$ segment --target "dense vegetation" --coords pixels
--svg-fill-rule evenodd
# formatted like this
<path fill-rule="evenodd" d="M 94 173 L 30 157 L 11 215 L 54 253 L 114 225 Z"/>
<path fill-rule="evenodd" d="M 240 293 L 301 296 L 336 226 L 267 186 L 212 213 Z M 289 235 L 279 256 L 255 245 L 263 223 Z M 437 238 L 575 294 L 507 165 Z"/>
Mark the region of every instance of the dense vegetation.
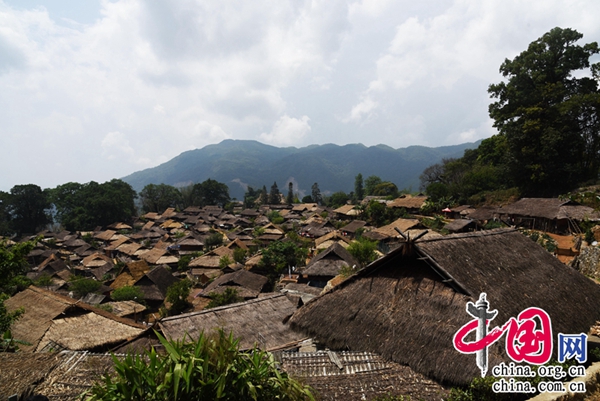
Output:
<path fill-rule="evenodd" d="M 485 201 L 501 192 L 526 196 L 555 196 L 571 190 L 583 184 L 596 182 L 600 169 L 599 153 L 600 149 L 600 92 L 598 86 L 600 63 L 590 65 L 589 58 L 600 52 L 596 41 L 582 46 L 574 44 L 583 36 L 575 30 L 555 28 L 530 44 L 528 48 L 512 60 L 506 60 L 499 69 L 507 81 L 490 85 L 488 92 L 496 101 L 489 106 L 489 113 L 499 134 L 483 141 L 477 149 L 466 150 L 463 157 L 458 159 L 446 159 L 425 169 L 421 177 L 422 185 L 434 199 L 451 198 L 459 202 L 477 203 Z M 580 71 L 587 71 L 592 76 L 581 76 Z"/>
<path fill-rule="evenodd" d="M 167 400 L 171 401 L 182 400 L 314 400 L 310 389 L 278 370 L 275 360 L 271 354 L 256 348 L 247 352 L 240 351 L 238 340 L 220 330 L 214 336 L 202 333 L 194 344 L 167 340 L 157 333 L 166 353 L 158 355 L 153 349 L 144 355 L 128 355 L 122 360 L 114 358 L 116 375 L 106 374 L 102 381 L 91 388 L 89 400 L 144 400 Z"/>

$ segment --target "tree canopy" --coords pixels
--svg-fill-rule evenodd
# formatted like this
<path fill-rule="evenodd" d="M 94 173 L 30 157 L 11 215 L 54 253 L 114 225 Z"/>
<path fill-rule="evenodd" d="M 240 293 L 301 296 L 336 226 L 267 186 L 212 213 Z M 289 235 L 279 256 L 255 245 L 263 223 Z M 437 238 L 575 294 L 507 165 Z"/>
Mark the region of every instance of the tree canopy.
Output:
<path fill-rule="evenodd" d="M 575 44 L 582 36 L 579 32 L 569 29 L 554 28 L 530 44 L 528 48 L 512 60 L 506 59 L 499 69 L 506 81 L 490 85 L 488 92 L 495 101 L 490 104 L 489 112 L 499 133 L 483 141 L 477 149 L 466 150 L 462 158 L 445 160 L 426 169 L 420 177 L 422 185 L 434 201 L 442 200 L 446 203 L 461 202 L 475 204 L 495 199 L 507 199 L 512 196 L 556 196 L 588 183 L 596 183 L 600 170 L 600 92 L 598 87 L 600 63 L 590 64 L 590 57 L 600 52 L 596 41 L 582 46 Z"/>
<path fill-rule="evenodd" d="M 152 212 L 161 213 L 166 209 L 170 207 L 176 208 L 180 207 L 183 199 L 182 193 L 178 189 L 173 186 L 165 184 L 147 184 L 139 194 L 143 210 L 146 212 Z M 189 201 L 194 202 L 193 195 L 193 187 L 187 192 L 190 192 Z"/>
<path fill-rule="evenodd" d="M 490 85 L 489 92 L 496 101 L 489 106 L 490 117 L 494 120 L 494 125 L 505 139 L 508 153 L 507 164 L 509 176 L 526 195 L 555 195 L 571 189 L 582 181 L 598 179 L 600 142 L 598 135 L 600 127 L 600 93 L 598 89 L 599 62 L 591 66 L 592 77 L 574 73 L 590 68 L 590 57 L 599 53 L 598 43 L 594 42 L 582 46 L 574 44 L 584 36 L 573 29 L 554 28 L 530 44 L 528 48 L 512 60 L 505 59 L 499 70 L 507 81 Z"/>
<path fill-rule="evenodd" d="M 49 190 L 50 200 L 56 208 L 56 218 L 64 228 L 70 231 L 85 230 L 91 230 L 98 226 L 106 226 L 119 221 L 128 222 L 137 214 L 134 202 L 137 195 L 130 185 L 119 179 L 114 179 L 101 184 L 92 181 L 85 184 L 70 182 Z"/>

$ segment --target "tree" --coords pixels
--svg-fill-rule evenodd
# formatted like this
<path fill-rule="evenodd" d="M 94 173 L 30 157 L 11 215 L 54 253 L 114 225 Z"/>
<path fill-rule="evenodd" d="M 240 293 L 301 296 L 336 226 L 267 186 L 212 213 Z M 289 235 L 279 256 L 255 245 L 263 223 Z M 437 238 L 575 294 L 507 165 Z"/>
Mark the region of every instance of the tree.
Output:
<path fill-rule="evenodd" d="M 377 256 L 376 252 L 377 246 L 377 241 L 372 241 L 364 237 L 360 237 L 359 239 L 354 241 L 349 245 L 347 249 L 350 254 L 359 262 L 361 268 L 365 266 L 374 260 Z"/>
<path fill-rule="evenodd" d="M 210 179 L 208 179 L 203 182 L 195 184 L 193 188 L 195 206 L 217 205 L 222 207 L 230 202 L 229 189 L 226 184 Z"/>
<path fill-rule="evenodd" d="M 275 181 L 274 183 L 271 187 L 269 194 L 268 201 L 269 204 L 280 204 L 281 202 L 281 195 L 277 185 Z"/>
<path fill-rule="evenodd" d="M 150 212 L 161 213 L 169 207 L 177 208 L 182 204 L 183 198 L 182 192 L 173 186 L 161 183 L 162 184 L 149 184 L 145 186 L 139 194 L 142 205 L 142 209 L 146 212 Z M 193 187 L 185 189 L 189 202 L 194 202 Z"/>
<path fill-rule="evenodd" d="M 208 295 L 211 300 L 205 308 L 208 309 L 220 306 L 236 303 L 244 301 L 243 297 L 239 296 L 237 291 L 235 288 L 227 287 L 223 293 L 212 292 Z"/>
<path fill-rule="evenodd" d="M 244 207 L 248 209 L 254 208 L 256 207 L 256 203 L 259 199 L 261 194 L 261 192 L 257 190 L 256 191 L 250 186 L 248 186 L 247 190 L 244 195 Z"/>
<path fill-rule="evenodd" d="M 111 299 L 118 302 L 121 301 L 129 301 L 134 300 L 139 303 L 144 303 L 144 294 L 140 288 L 135 286 L 125 286 L 115 289 L 110 295 Z"/>
<path fill-rule="evenodd" d="M 313 199 L 311 195 L 306 195 L 302 198 L 301 202 L 304 203 L 313 203 Z"/>
<path fill-rule="evenodd" d="M 380 177 L 374 175 L 370 175 L 365 181 L 365 194 L 368 195 L 374 195 L 375 187 L 383 182 Z"/>
<path fill-rule="evenodd" d="M 294 203 L 293 184 L 292 182 L 289 182 L 288 187 L 288 194 L 286 199 L 286 203 L 289 205 L 292 205 L 290 204 Z"/>
<path fill-rule="evenodd" d="M 375 187 L 372 194 L 376 196 L 383 196 L 395 198 L 398 197 L 399 192 L 397 187 L 394 183 L 386 181 L 379 184 L 375 186 Z"/>
<path fill-rule="evenodd" d="M 359 173 L 355 178 L 354 191 L 355 201 L 359 201 L 363 199 L 364 197 L 363 178 L 361 173 Z"/>
<path fill-rule="evenodd" d="M 298 245 L 291 241 L 281 242 L 283 241 L 276 241 L 263 250 L 262 257 L 258 266 L 262 270 L 267 271 L 267 276 L 269 279 L 271 284 L 274 285 L 281 273 L 285 272 L 290 267 L 299 266 L 303 265 L 308 253 L 307 249 Z"/>
<path fill-rule="evenodd" d="M 98 226 L 105 226 L 120 221 L 129 222 L 136 213 L 135 203 L 136 193 L 130 185 L 121 180 L 113 179 L 113 180 L 100 184 L 93 181 L 83 184 L 72 182 L 57 186 L 49 191 L 49 197 L 56 210 L 56 217 L 63 227 L 70 231 L 91 230 Z"/>
<path fill-rule="evenodd" d="M 263 205 L 268 203 L 268 193 L 265 185 L 263 185 L 260 196 L 260 204 L 264 204 Z"/>
<path fill-rule="evenodd" d="M 14 295 L 18 290 L 23 289 L 19 284 L 19 278 L 23 278 L 28 269 L 27 256 L 29 252 L 33 249 L 34 245 L 39 239 L 39 237 L 32 241 L 22 242 L 10 246 L 4 241 L 0 240 L 0 293 L 5 293 L 9 295 Z"/>
<path fill-rule="evenodd" d="M 600 51 L 596 42 L 581 46 L 574 44 L 584 36 L 572 29 L 555 28 L 530 44 L 528 48 L 512 60 L 506 59 L 499 70 L 508 81 L 490 85 L 488 91 L 497 101 L 489 105 L 489 114 L 500 134 L 506 138 L 509 176 L 524 194 L 530 196 L 550 196 L 570 190 L 585 180 L 597 180 L 600 166 L 599 154 L 600 148 L 600 94 L 598 87 L 600 63 L 590 66 L 589 58 Z M 594 77 L 584 76 L 577 78 L 572 73 L 590 68 Z"/>
<path fill-rule="evenodd" d="M 190 293 L 192 285 L 191 280 L 185 279 L 174 283 L 168 287 L 166 297 L 166 301 L 170 303 L 169 314 L 171 315 L 175 315 L 180 313 L 192 306 L 187 299 Z"/>
<path fill-rule="evenodd" d="M 79 277 L 81 278 L 73 277 L 69 284 L 69 289 L 78 297 L 83 297 L 90 293 L 93 293 L 99 290 L 103 283 L 90 278 Z"/>
<path fill-rule="evenodd" d="M 115 367 L 114 372 L 108 372 L 90 390 L 90 401 L 110 400 L 121 401 L 171 400 L 175 401 L 192 400 L 262 400 L 269 401 L 280 400 L 287 401 L 314 400 L 310 388 L 289 377 L 285 372 L 281 372 L 272 354 L 257 348 L 246 351 L 240 351 L 239 341 L 219 329 L 216 333 L 199 333 L 197 341 L 189 343 L 173 340 L 166 340 L 160 333 L 156 333 L 165 352 L 157 353 L 154 348 L 142 355 L 130 354 L 123 358 L 114 358 Z"/>
<path fill-rule="evenodd" d="M 321 205 L 323 202 L 322 196 L 319 188 L 318 183 L 315 182 L 311 187 L 312 201 L 318 204 L 319 205 Z"/>
<path fill-rule="evenodd" d="M 48 224 L 52 222 L 49 213 L 47 213 L 51 206 L 48 197 L 48 191 L 44 191 L 38 186 L 34 184 L 28 184 L 26 185 L 15 185 L 10 191 L 10 195 L 8 198 L 8 213 L 11 217 L 11 225 L 14 231 L 20 234 L 27 233 L 34 233 L 38 231 Z"/>
<path fill-rule="evenodd" d="M 347 194 L 342 191 L 339 191 L 334 193 L 329 197 L 328 202 L 328 206 L 333 208 L 337 208 L 346 204 L 349 199 Z"/>

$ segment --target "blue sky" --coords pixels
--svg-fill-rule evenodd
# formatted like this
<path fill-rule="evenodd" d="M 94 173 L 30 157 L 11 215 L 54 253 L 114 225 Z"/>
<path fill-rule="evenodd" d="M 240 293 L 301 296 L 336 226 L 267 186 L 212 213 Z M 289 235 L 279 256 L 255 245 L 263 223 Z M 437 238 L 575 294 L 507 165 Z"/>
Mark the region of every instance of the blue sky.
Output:
<path fill-rule="evenodd" d="M 489 84 L 500 81 L 499 66 L 505 58 L 512 58 L 554 26 L 574 28 L 584 35 L 582 43 L 600 40 L 600 2 L 593 0 L 571 1 L 462 0 L 448 1 L 349 0 L 213 1 L 150 1 L 132 0 L 70 1 L 0 0 L 0 135 L 4 149 L 0 162 L 0 190 L 8 191 L 13 185 L 34 183 L 46 188 L 69 182 L 104 181 L 163 163 L 182 152 L 227 139 L 252 139 L 277 146 L 303 146 L 327 143 L 385 144 L 395 148 L 413 145 L 440 146 L 475 141 L 495 133 L 487 113 Z"/>

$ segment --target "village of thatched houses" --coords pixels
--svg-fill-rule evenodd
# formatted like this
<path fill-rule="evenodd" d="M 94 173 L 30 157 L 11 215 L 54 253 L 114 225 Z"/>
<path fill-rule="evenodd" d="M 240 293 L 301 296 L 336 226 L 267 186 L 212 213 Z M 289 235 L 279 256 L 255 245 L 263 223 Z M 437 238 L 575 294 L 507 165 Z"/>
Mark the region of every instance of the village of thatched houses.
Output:
<path fill-rule="evenodd" d="M 148 213 L 131 225 L 118 224 L 87 233 L 45 232 L 28 257 L 31 279 L 45 278 L 43 287 L 32 286 L 6 301 L 7 310 L 25 309 L 24 316 L 12 326 L 13 337 L 29 342 L 15 355 L 0 355 L 0 377 L 17 377 L 18 368 L 31 371 L 38 362 L 41 375 L 31 374 L 31 380 L 17 379 L 13 386 L 0 383 L 0 397 L 32 391 L 66 401 L 79 389 L 89 388 L 98 370 L 83 368 L 86 360 L 110 370 L 106 352 L 139 352 L 158 343 L 154 331 L 174 340 L 192 339 L 220 328 L 232 333 L 246 350 L 256 346 L 273 352 L 282 369 L 312 385 L 322 399 L 368 400 L 389 394 L 406 395 L 412 399 L 439 400 L 447 395 L 449 386 L 465 385 L 480 374 L 473 355 L 462 355 L 451 346 L 455 331 L 472 318 L 465 311 L 466 302 L 475 302 L 483 291 L 498 315 L 491 325 L 500 325 L 529 306 L 541 307 L 551 315 L 554 333 L 586 333 L 600 318 L 600 289 L 596 283 L 560 261 L 583 264 L 576 258 L 584 243 L 576 227 L 581 218 L 593 222 L 597 213 L 571 201 L 526 199 L 501 208 L 476 209 L 469 206 L 439 212 L 444 224 L 436 231 L 419 211 L 427 198 L 407 196 L 391 201 L 376 199 L 391 210 L 402 210 L 403 218 L 394 217 L 378 228 L 353 204 L 333 210 L 314 204 L 264 206 L 254 209 L 209 207 Z M 308 247 L 308 258 L 293 269 L 289 267 L 273 286 L 261 262 L 263 253 L 271 243 L 293 239 Z M 189 306 L 182 314 L 168 315 L 167 289 L 185 279 L 190 280 Z M 363 268 L 347 249 L 359 236 L 377 242 L 377 259 Z M 99 289 L 83 297 L 75 296 L 71 287 L 75 277 L 101 282 Z M 546 230 L 545 235 L 558 245 L 550 252 L 523 234 L 521 228 Z M 136 286 L 143 294 L 140 299 L 117 302 L 111 298 L 114 290 Z M 241 302 L 205 309 L 212 298 L 233 289 Z M 509 361 L 501 344 L 497 343 L 489 350 L 489 366 Z M 54 374 L 70 367 L 62 387 L 53 382 Z M 267 216 L 275 209 L 284 221 L 275 225 Z M 489 221 L 512 227 L 494 230 L 484 230 Z M 570 231 L 578 235 L 561 235 Z"/>

